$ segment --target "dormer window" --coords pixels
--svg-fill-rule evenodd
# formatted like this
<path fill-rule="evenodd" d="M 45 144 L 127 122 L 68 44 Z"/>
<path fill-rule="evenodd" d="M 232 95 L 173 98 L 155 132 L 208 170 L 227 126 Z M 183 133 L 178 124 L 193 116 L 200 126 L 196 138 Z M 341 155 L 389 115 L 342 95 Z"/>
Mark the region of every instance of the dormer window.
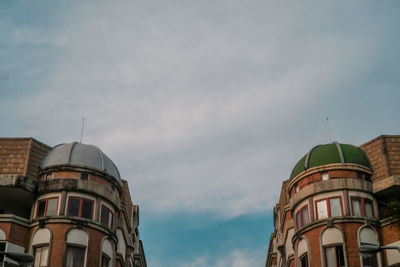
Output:
<path fill-rule="evenodd" d="M 83 180 L 88 180 L 89 178 L 89 173 L 85 172 L 82 172 L 80 175 L 80 179 Z"/>

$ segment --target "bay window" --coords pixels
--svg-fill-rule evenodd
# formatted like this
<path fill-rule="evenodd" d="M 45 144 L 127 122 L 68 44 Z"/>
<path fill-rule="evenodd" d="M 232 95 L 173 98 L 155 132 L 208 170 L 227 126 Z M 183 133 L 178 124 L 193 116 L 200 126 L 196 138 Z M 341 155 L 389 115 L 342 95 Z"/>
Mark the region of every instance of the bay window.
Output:
<path fill-rule="evenodd" d="M 37 215 L 36 217 L 54 216 L 57 215 L 58 203 L 58 197 L 52 197 L 54 198 L 50 198 L 39 200 L 37 203 Z"/>
<path fill-rule="evenodd" d="M 82 267 L 84 266 L 85 252 L 86 248 L 84 247 L 67 245 L 66 255 L 65 260 L 66 264 L 64 265 L 67 267 Z"/>
<path fill-rule="evenodd" d="M 93 211 L 94 201 L 89 199 L 78 197 L 69 197 L 67 213 L 67 215 L 71 216 L 75 216 L 87 219 L 92 219 L 93 217 Z"/>
<path fill-rule="evenodd" d="M 297 212 L 296 216 L 297 228 L 299 229 L 308 224 L 309 224 L 308 206 L 306 205 Z"/>
<path fill-rule="evenodd" d="M 330 217 L 342 216 L 342 208 L 341 197 L 330 197 L 332 198 L 328 198 L 316 201 L 316 209 L 317 219 L 322 219 Z"/>
<path fill-rule="evenodd" d="M 300 266 L 303 267 L 309 267 L 308 257 L 308 253 L 303 254 L 300 258 Z"/>
<path fill-rule="evenodd" d="M 100 220 L 101 224 L 102 224 L 109 227 L 110 228 L 112 228 L 113 224 L 113 214 L 111 210 L 106 206 L 105 205 L 101 205 L 101 213 Z"/>
<path fill-rule="evenodd" d="M 355 216 L 366 217 L 373 218 L 374 216 L 373 208 L 373 204 L 372 200 L 366 198 L 358 197 L 351 197 L 352 215 Z"/>
<path fill-rule="evenodd" d="M 34 267 L 47 267 L 48 265 L 49 246 L 47 244 L 46 246 L 36 247 L 34 250 L 34 254 L 35 258 L 34 263 Z"/>
<path fill-rule="evenodd" d="M 324 247 L 325 266 L 328 267 L 338 267 L 345 266 L 343 250 L 343 246 L 341 245 L 333 245 L 335 246 Z"/>

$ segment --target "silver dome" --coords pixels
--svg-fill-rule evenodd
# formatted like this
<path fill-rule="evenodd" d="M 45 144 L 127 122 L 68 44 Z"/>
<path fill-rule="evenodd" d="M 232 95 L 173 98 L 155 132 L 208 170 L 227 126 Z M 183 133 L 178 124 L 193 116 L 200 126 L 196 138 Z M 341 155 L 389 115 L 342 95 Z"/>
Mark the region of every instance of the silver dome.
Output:
<path fill-rule="evenodd" d="M 118 170 L 116 166 L 111 159 L 104 154 L 98 147 L 91 145 L 84 144 L 75 142 L 68 144 L 60 144 L 52 148 L 48 153 L 42 162 L 41 169 L 43 169 L 59 165 L 68 165 L 80 167 L 85 167 L 101 171 L 106 173 L 120 180 L 121 178 Z"/>

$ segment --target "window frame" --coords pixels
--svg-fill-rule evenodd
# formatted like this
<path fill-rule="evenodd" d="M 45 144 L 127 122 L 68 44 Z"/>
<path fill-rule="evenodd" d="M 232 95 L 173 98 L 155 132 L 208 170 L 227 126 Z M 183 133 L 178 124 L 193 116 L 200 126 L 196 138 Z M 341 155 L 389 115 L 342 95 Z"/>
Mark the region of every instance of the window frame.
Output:
<path fill-rule="evenodd" d="M 300 267 L 305 267 L 309 267 L 310 266 L 308 256 L 308 252 L 306 252 L 302 254 L 299 258 Z M 304 266 L 303 265 L 303 259 L 306 259 L 306 265 Z"/>
<path fill-rule="evenodd" d="M 67 266 L 68 260 L 68 250 L 69 248 L 78 249 L 83 249 L 82 266 L 85 267 L 86 265 L 87 251 L 87 247 L 82 245 L 74 244 L 67 243 L 65 247 L 65 251 L 64 264 L 65 267 L 69 267 Z M 76 261 L 73 262 L 73 267 L 75 266 Z M 76 254 L 74 254 L 74 261 L 75 259 Z"/>
<path fill-rule="evenodd" d="M 375 218 L 375 213 L 374 209 L 373 200 L 372 199 L 358 196 L 350 196 L 351 210 L 351 215 L 354 216 L 359 216 L 354 214 L 353 200 L 360 200 L 361 210 L 361 217 L 374 218 Z M 365 202 L 366 202 L 371 204 L 372 212 L 372 217 L 368 217 L 366 214 Z"/>
<path fill-rule="evenodd" d="M 316 220 L 320 220 L 319 216 L 318 215 L 318 207 L 317 203 L 320 202 L 324 201 L 326 202 L 328 217 L 324 218 L 320 218 L 323 219 L 330 218 L 332 217 L 331 214 L 330 200 L 333 199 L 337 198 L 340 200 L 341 214 L 340 216 L 336 216 L 334 217 L 339 217 L 343 216 L 344 212 L 343 211 L 343 205 L 342 196 L 335 196 L 331 197 L 328 197 L 316 200 L 315 203 L 315 208 L 316 214 L 315 212 Z"/>
<path fill-rule="evenodd" d="M 68 200 L 67 203 L 68 203 L 66 211 L 67 215 L 67 216 L 78 217 L 82 219 L 84 219 L 93 220 L 94 216 L 94 211 L 95 201 L 91 199 L 79 196 L 75 196 L 68 196 Z M 91 214 L 90 218 L 88 218 L 82 217 L 82 213 L 83 201 L 85 200 L 91 202 Z M 71 215 L 70 214 L 71 201 L 72 199 L 76 199 L 79 200 L 79 207 L 78 214 L 77 216 Z"/>
<path fill-rule="evenodd" d="M 100 224 L 101 224 L 110 228 L 113 228 L 115 215 L 111 209 L 106 205 L 103 203 L 101 203 L 100 208 L 100 213 L 99 220 Z M 103 208 L 104 207 L 108 212 L 108 221 L 107 224 L 102 222 Z M 109 214 L 111 214 L 111 223 L 109 220 L 110 219 Z"/>
<path fill-rule="evenodd" d="M 296 216 L 296 221 L 297 229 L 299 229 L 303 227 L 308 224 L 310 224 L 310 216 L 308 208 L 308 204 L 305 205 L 297 211 L 296 215 L 295 218 Z M 307 209 L 307 213 L 308 223 L 306 224 L 303 220 L 303 215 L 302 217 L 303 213 L 302 215 L 303 210 L 304 210 Z M 300 224 L 302 225 L 299 225 L 298 215 L 299 217 L 300 215 Z"/>
<path fill-rule="evenodd" d="M 34 251 L 34 262 L 32 264 L 33 267 L 49 267 L 50 251 L 50 245 L 48 244 L 40 244 L 42 245 L 35 246 L 33 247 Z M 47 255 L 46 264 L 45 266 L 41 265 L 42 251 L 40 255 L 41 255 L 40 259 L 39 266 L 35 266 L 36 256 L 37 250 L 39 249 L 43 250 L 43 248 L 46 248 L 47 246 Z"/>
<path fill-rule="evenodd" d="M 48 207 L 48 201 L 52 199 L 57 199 L 56 215 L 49 215 L 52 216 L 57 216 L 59 211 L 59 196 L 54 196 L 56 197 L 50 197 L 37 200 L 36 217 L 37 218 L 41 218 L 48 217 L 47 213 Z M 43 216 L 39 216 L 39 205 L 41 202 L 45 202 L 45 207 L 44 211 Z"/>
<path fill-rule="evenodd" d="M 3 245 L 4 243 L 4 250 L 0 250 L 1 251 L 5 252 L 6 250 L 7 245 L 7 241 L 3 240 L 1 240 L 0 243 L 1 244 Z M 4 262 L 5 255 L 3 254 L 4 255 L 0 255 L 0 259 L 1 261 L 0 260 L 1 265 L 1 267 Z"/>
<path fill-rule="evenodd" d="M 344 247 L 342 243 L 338 243 L 340 244 L 331 244 L 324 246 L 323 245 L 324 261 L 324 266 L 327 267 L 327 249 L 330 248 L 334 248 L 335 254 L 335 259 L 336 265 L 335 267 L 341 267 L 346 266 L 344 251 Z M 339 266 L 337 260 L 337 247 L 340 246 L 341 246 L 342 251 L 343 261 L 344 265 L 341 265 Z"/>

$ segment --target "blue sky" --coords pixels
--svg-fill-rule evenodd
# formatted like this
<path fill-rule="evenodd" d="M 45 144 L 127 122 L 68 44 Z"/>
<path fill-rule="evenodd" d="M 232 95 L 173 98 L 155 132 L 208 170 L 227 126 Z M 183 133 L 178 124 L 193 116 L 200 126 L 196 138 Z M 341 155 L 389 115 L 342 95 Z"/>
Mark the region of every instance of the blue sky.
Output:
<path fill-rule="evenodd" d="M 86 120 L 83 142 L 99 146 L 118 166 L 122 176 L 129 181 L 134 200 L 140 207 L 141 231 L 149 266 L 178 267 L 226 266 L 243 267 L 264 265 L 269 235 L 272 230 L 272 208 L 278 199 L 281 182 L 287 178 L 296 162 L 314 145 L 329 142 L 327 116 L 329 120 L 332 140 L 359 145 L 379 135 L 400 133 L 399 115 L 400 1 L 263 1 L 259 0 L 149 1 L 52 1 L 2 0 L 0 4 L 0 136 L 31 136 L 50 145 L 79 140 L 82 117 Z"/>

